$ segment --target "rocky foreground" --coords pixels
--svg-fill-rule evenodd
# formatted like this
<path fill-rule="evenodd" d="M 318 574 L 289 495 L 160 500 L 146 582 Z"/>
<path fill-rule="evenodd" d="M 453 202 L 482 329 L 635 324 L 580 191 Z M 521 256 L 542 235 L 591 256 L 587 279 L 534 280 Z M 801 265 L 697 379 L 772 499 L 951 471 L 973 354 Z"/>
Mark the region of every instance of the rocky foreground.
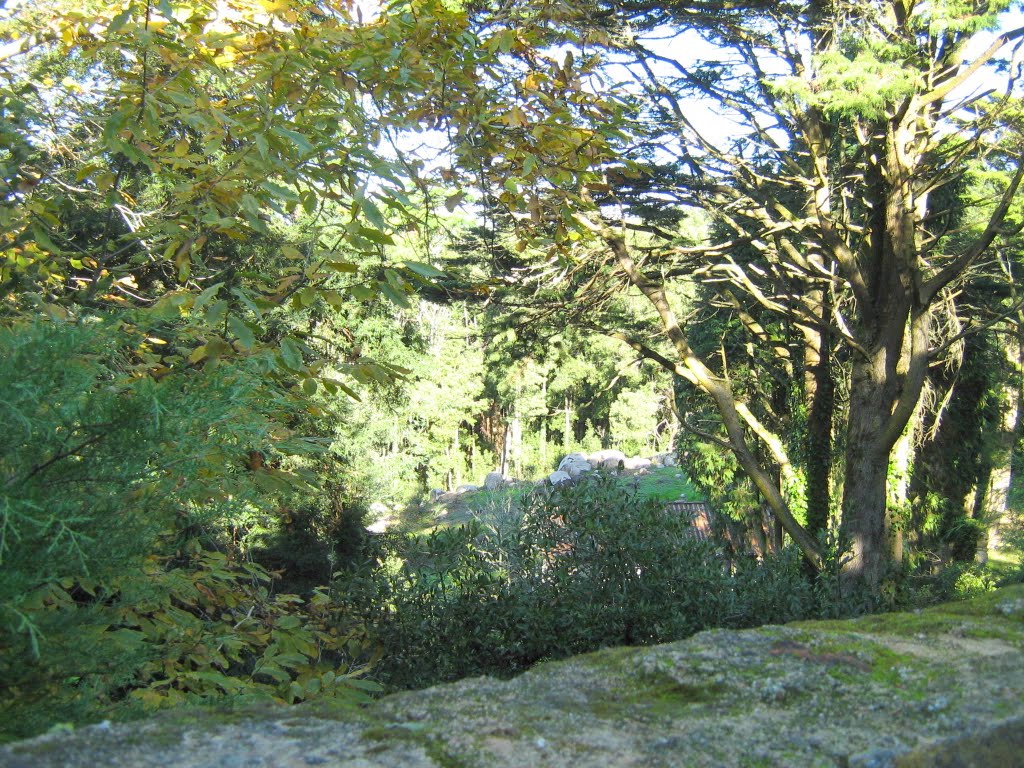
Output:
<path fill-rule="evenodd" d="M 219 713 L 194 709 L 135 723 L 95 726 L 0 747 L 0 765 L 12 768 L 141 767 L 242 768 L 320 766 L 327 768 L 521 766 L 556 767 L 663 766 L 979 766 L 1005 768 L 1024 765 L 1024 587 L 1013 587 L 974 600 L 911 613 L 882 615 L 854 621 L 807 623 L 742 631 L 709 631 L 680 642 L 653 647 L 613 649 L 541 666 L 511 681 L 482 678 L 389 697 L 359 712 L 329 711 L 320 706 Z"/>

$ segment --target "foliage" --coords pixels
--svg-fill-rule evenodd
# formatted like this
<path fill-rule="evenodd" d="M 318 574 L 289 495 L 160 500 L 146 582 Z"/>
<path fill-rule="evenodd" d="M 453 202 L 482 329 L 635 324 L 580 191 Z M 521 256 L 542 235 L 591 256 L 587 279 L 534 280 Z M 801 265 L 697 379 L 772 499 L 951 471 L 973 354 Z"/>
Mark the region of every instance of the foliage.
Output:
<path fill-rule="evenodd" d="M 609 414 L 609 431 L 615 438 L 616 446 L 628 456 L 642 455 L 657 452 L 656 440 L 657 436 L 651 426 L 658 424 L 658 416 L 662 406 L 661 399 L 656 393 L 649 390 L 645 391 L 626 390 L 621 392 L 612 404 Z"/>
<path fill-rule="evenodd" d="M 429 265 L 410 260 L 392 264 L 381 258 L 399 224 L 414 217 L 415 167 L 380 149 L 392 131 L 420 126 L 475 64 L 475 40 L 465 36 L 465 17 L 436 2 L 398 5 L 371 25 L 351 17 L 349 3 L 295 1 L 280 4 L 187 2 L 127 3 L 97 1 L 80 10 L 60 3 L 21 4 L 0 23 L 5 42 L 0 103 L 5 115 L 5 140 L 0 151 L 0 211 L 4 233 L 0 246 L 0 289 L 7 298 L 3 311 L 72 311 L 80 304 L 137 305 L 170 298 L 204 318 L 205 328 L 172 354 L 153 353 L 153 365 L 168 370 L 275 348 L 274 375 L 300 380 L 306 391 L 352 392 L 352 383 L 394 378 L 400 371 L 357 354 L 334 360 L 326 372 L 308 330 L 291 328 L 275 335 L 271 316 L 280 306 L 302 311 L 321 301 L 337 310 L 346 302 L 385 299 L 403 307 L 412 288 L 441 274 Z M 461 37 L 463 46 L 449 47 L 447 40 Z"/>
<path fill-rule="evenodd" d="M 293 702 L 324 697 L 355 704 L 380 687 L 361 678 L 374 655 L 362 628 L 342 615 L 330 594 L 317 590 L 309 600 L 286 594 L 270 595 L 271 574 L 252 563 L 234 562 L 219 552 L 204 551 L 194 541 L 183 556 L 150 557 L 139 571 L 118 574 L 101 582 L 83 579 L 51 583 L 28 594 L 23 608 L 42 629 L 39 657 L 27 665 L 17 663 L 15 654 L 5 657 L 2 669 L 6 689 L 3 738 L 31 736 L 55 722 L 90 720 L 108 716 L 124 717 L 188 703 L 214 703 L 229 697 L 235 704 L 258 701 Z"/>
<path fill-rule="evenodd" d="M 1002 543 L 996 554 L 1004 565 L 1000 570 L 1003 582 L 1014 583 L 1024 582 L 1024 516 L 1016 502 L 999 526 L 998 533 Z"/>
<path fill-rule="evenodd" d="M 911 486 L 914 504 L 912 511 L 911 535 L 919 552 L 933 552 L 943 560 L 972 561 L 991 521 L 983 520 L 977 489 L 986 487 L 1001 436 L 1002 427 L 1004 372 L 1000 367 L 1004 356 L 993 340 L 972 338 L 964 346 L 962 367 L 954 371 L 947 369 L 933 373 L 934 386 L 941 394 L 941 406 L 926 414 L 922 430 L 926 434 L 915 461 Z M 955 375 L 955 385 L 942 380 Z"/>
<path fill-rule="evenodd" d="M 568 487 L 537 491 L 523 499 L 520 507 L 509 503 L 464 526 L 437 530 L 424 537 L 395 537 L 385 542 L 371 572 L 361 571 L 347 575 L 337 589 L 360 605 L 384 650 L 377 674 L 389 686 L 414 687 L 476 674 L 513 674 L 535 662 L 613 645 L 665 642 L 711 626 L 745 626 L 814 615 L 816 599 L 795 552 L 789 551 L 763 564 L 741 563 L 732 574 L 713 543 L 694 538 L 689 521 L 665 514 L 663 501 L 642 500 L 612 477 L 598 475 Z"/>
<path fill-rule="evenodd" d="M 5 394 L 0 416 L 8 438 L 0 454 L 3 479 L 3 509 L 0 549 L 6 576 L 0 596 L 6 626 L 18 625 L 32 639 L 32 622 L 19 610 L 23 596 L 44 583 L 82 577 L 98 578 L 125 569 L 132 560 L 148 552 L 156 534 L 184 520 L 198 524 L 253 501 L 252 482 L 243 476 L 243 458 L 253 448 L 289 447 L 274 419 L 284 409 L 280 398 L 261 380 L 259 366 L 221 370 L 202 376 L 155 379 L 131 369 L 135 348 L 146 343 L 147 331 L 99 315 L 74 324 L 39 322 L 0 329 L 0 346 L 4 362 L 0 375 Z"/>
<path fill-rule="evenodd" d="M 720 423 L 702 433 L 734 453 L 738 469 L 817 569 L 824 563 L 817 537 L 842 492 L 842 526 L 855 551 L 846 568 L 850 578 L 880 590 L 885 572 L 898 565 L 893 510 L 887 507 L 887 462 L 917 408 L 930 369 L 963 332 L 983 334 L 1001 311 L 989 303 L 976 321 L 965 289 L 996 273 L 988 257 L 1020 221 L 1014 195 L 1022 179 L 1014 77 L 998 58 L 1013 46 L 1021 30 L 1008 30 L 984 48 L 976 34 L 996 27 L 1009 2 L 918 4 L 874 0 L 840 4 L 711 4 L 705 13 L 677 5 L 570 3 L 550 15 L 547 45 L 531 51 L 529 34 L 508 49 L 506 75 L 491 87 L 492 99 L 516 118 L 487 131 L 460 157 L 463 172 L 479 174 L 521 263 L 511 270 L 538 315 L 560 331 L 567 324 L 606 332 L 702 391 Z M 527 144 L 555 114 L 582 139 L 570 166 L 539 189 L 531 182 L 547 156 Z M 544 67 L 570 94 L 552 105 L 533 94 L 534 72 Z M 1004 173 L 997 183 L 967 193 L 960 183 L 972 162 Z M 474 6 L 476 23 L 494 29 L 521 18 L 514 9 Z M 1006 89 L 1007 98 L 981 97 L 966 109 L 957 100 L 962 88 L 988 88 L 982 74 Z M 695 243 L 681 222 L 688 208 L 700 208 L 711 227 Z M 710 349 L 697 343 L 709 314 L 727 329 Z M 624 317 L 619 298 L 628 292 L 649 302 L 648 313 Z M 700 313 L 687 300 L 695 283 L 706 288 Z M 605 98 L 586 105 L 576 92 L 581 87 Z M 711 48 L 715 56 L 695 55 L 693 42 Z M 518 276 L 532 267 L 535 284 Z"/>
<path fill-rule="evenodd" d="M 668 640 L 711 625 L 744 626 L 900 601 L 903 574 L 878 539 L 858 564 L 874 595 L 840 588 L 847 553 L 827 527 L 833 455 L 846 448 L 845 532 L 857 547 L 888 524 L 883 463 L 928 382 L 938 398 L 916 468 L 917 504 L 906 516 L 913 545 L 967 560 L 985 523 L 963 503 L 994 463 L 1003 377 L 994 343 L 962 344 L 961 331 L 982 334 L 1014 308 L 1011 252 L 1000 274 L 982 257 L 1019 222 L 1019 106 L 1010 98 L 945 109 L 972 34 L 993 27 L 1007 3 L 929 3 L 906 15 L 901 4 L 716 4 L 709 15 L 647 4 L 499 4 L 396 0 L 365 20 L 342 0 L 137 1 L 17 3 L 0 17 L 0 423 L 0 633 L 3 719 L 20 735 L 68 720 L 221 699 L 359 698 L 367 666 L 385 649 L 379 676 L 396 687 L 484 672 L 513 673 L 538 660 L 611 644 Z M 791 548 L 726 570 L 713 547 L 662 510 L 664 500 L 695 492 L 681 479 L 643 490 L 602 478 L 527 496 L 492 494 L 471 525 L 365 545 L 362 524 L 369 501 L 405 502 L 433 485 L 450 489 L 497 466 L 523 476 L 547 472 L 561 451 L 619 446 L 631 454 L 657 448 L 673 422 L 670 399 L 691 428 L 684 448 L 699 488 L 730 516 L 761 518 L 765 498 L 819 573 L 811 580 Z M 699 130 L 681 106 L 692 93 L 746 122 L 742 141 Z M 964 566 L 941 573 L 920 594 L 967 594 L 989 588 L 984 575 Z M 709 40 L 731 63 L 680 59 L 655 37 Z"/>
<path fill-rule="evenodd" d="M 55 720 L 91 718 L 137 701 L 144 709 L 227 695 L 258 694 L 285 701 L 351 691 L 349 660 L 369 658 L 369 648 L 325 593 L 315 593 L 308 602 L 294 596 L 270 596 L 270 573 L 207 548 L 220 544 L 228 522 L 252 510 L 273 510 L 280 489 L 290 487 L 285 470 L 249 463 L 250 452 L 258 448 L 269 459 L 304 448 L 278 420 L 289 414 L 290 401 L 274 391 L 257 362 L 157 380 L 133 368 L 134 349 L 153 332 L 111 317 L 95 316 L 74 324 L 44 321 L 0 330 L 0 385 L 5 393 L 0 424 L 9 438 L 0 454 L 0 554 L 5 576 L 0 587 L 0 664 L 7 735 L 30 735 Z"/>

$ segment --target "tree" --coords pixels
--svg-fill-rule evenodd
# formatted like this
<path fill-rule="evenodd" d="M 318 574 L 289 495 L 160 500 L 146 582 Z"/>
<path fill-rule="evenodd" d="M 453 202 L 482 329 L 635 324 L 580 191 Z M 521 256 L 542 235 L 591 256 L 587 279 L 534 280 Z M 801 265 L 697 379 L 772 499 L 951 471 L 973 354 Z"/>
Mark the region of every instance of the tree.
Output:
<path fill-rule="evenodd" d="M 771 472 L 758 459 L 751 441 L 760 442 L 782 472 L 792 465 L 783 443 L 735 393 L 727 374 L 696 355 L 669 289 L 673 281 L 695 273 L 725 286 L 750 306 L 803 332 L 800 356 L 807 375 L 823 374 L 835 343 L 847 368 L 849 403 L 839 427 L 842 456 L 842 533 L 852 549 L 847 578 L 875 591 L 901 552 L 886 501 L 888 458 L 918 405 L 929 363 L 943 347 L 941 316 L 957 308 L 957 292 L 1005 229 L 1016 225 L 1009 209 L 1024 172 L 1014 149 L 1006 182 L 987 202 L 986 219 L 973 237 L 956 236 L 956 219 L 942 194 L 997 140 L 1017 141 L 998 125 L 1015 85 L 1015 69 L 998 67 L 1002 53 L 1017 44 L 1024 30 L 1001 32 L 978 54 L 968 47 L 984 31 L 994 29 L 1008 2 L 976 4 L 880 0 L 872 2 L 650 4 L 645 2 L 583 4 L 553 20 L 575 53 L 560 60 L 529 47 L 523 34 L 510 52 L 527 73 L 501 82 L 511 122 L 484 130 L 474 145 L 503 159 L 489 166 L 494 189 L 514 187 L 518 194 L 495 193 L 495 200 L 517 217 L 522 238 L 556 259 L 588 258 L 607 283 L 626 281 L 655 307 L 666 347 L 632 336 L 631 343 L 708 394 L 717 406 L 730 450 L 811 562 L 819 564 L 823 553 L 812 535 L 795 519 Z M 697 206 L 715 223 L 719 237 L 689 247 L 679 242 L 666 211 Z M 576 131 L 576 146 L 561 153 L 543 145 L 547 121 L 558 113 L 563 134 Z M 700 101 L 732 121 L 736 129 L 707 131 L 691 117 Z M 1001 86 L 980 96 L 970 95 L 971 79 L 992 65 L 1003 74 Z M 660 247 L 641 248 L 625 233 L 640 230 L 659 239 Z M 627 80 L 621 100 L 606 96 L 611 76 Z M 754 249 L 757 257 L 744 265 L 733 254 L 742 246 Z M 537 24 L 496 13 L 501 24 Z M 579 241 L 604 245 L 584 256 Z M 685 54 L 696 46 L 707 52 L 703 61 Z M 533 171 L 557 167 L 536 180 Z"/>
<path fill-rule="evenodd" d="M 255 350 L 262 338 L 262 314 L 282 305 L 309 306 L 318 295 L 337 306 L 347 294 L 366 301 L 381 296 L 400 303 L 415 282 L 436 273 L 418 262 L 370 270 L 355 263 L 380 254 L 398 223 L 416 218 L 411 199 L 420 182 L 414 167 L 381 147 L 395 130 L 421 128 L 459 90 L 461 77 L 473 77 L 477 51 L 470 44 L 450 48 L 445 40 L 465 33 L 465 17 L 436 3 L 397 4 L 372 24 L 353 19 L 348 3 L 295 1 L 275 4 L 242 3 L 96 2 L 83 10 L 58 3 L 20 6 L 3 21 L 2 98 L 5 120 L 0 176 L 4 230 L 0 291 L 18 300 L 4 305 L 7 313 L 43 305 L 58 313 L 96 305 L 143 306 L 174 293 L 181 310 L 203 316 L 207 332 L 182 355 L 156 356 L 153 367 L 162 371 Z M 318 379 L 311 348 L 299 337 L 277 339 L 283 375 Z M 371 378 L 372 360 L 346 365 L 344 373 L 360 382 Z M 307 223 L 302 237 L 290 243 L 282 232 L 302 215 Z M 333 392 L 343 384 L 320 379 Z"/>
<path fill-rule="evenodd" d="M 319 334 L 324 314 L 358 303 L 408 305 L 407 293 L 439 274 L 426 263 L 387 260 L 396 230 L 422 224 L 423 169 L 387 145 L 397 131 L 423 128 L 455 104 L 491 57 L 467 31 L 466 16 L 440 2 L 394 3 L 378 18 L 364 23 L 346 2 L 91 1 L 79 5 L 57 0 L 5 9 L 0 16 L 0 343 L 8 388 L 3 419 L 13 439 L 0 456 L 0 562 L 11 577 L 0 591 L 0 643 L 13 652 L 2 661 L 17 696 L 5 697 L 3 722 L 36 731 L 93 705 L 93 715 L 128 697 L 153 706 L 247 690 L 290 701 L 336 688 L 358 640 L 326 595 L 270 597 L 265 570 L 238 557 L 240 520 L 286 515 L 285 501 L 306 490 L 327 443 L 308 423 L 332 396 L 349 397 L 360 384 L 393 382 L 402 373 L 397 366 L 365 357 L 342 327 Z M 10 713 L 10 707 L 38 708 L 23 724 Z"/>

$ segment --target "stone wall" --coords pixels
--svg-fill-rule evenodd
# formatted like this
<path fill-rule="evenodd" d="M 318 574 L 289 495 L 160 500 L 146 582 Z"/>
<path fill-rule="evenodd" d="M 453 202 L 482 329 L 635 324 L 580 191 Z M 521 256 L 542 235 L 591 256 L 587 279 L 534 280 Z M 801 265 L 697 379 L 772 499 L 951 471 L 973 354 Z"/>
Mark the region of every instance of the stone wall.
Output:
<path fill-rule="evenodd" d="M 196 768 L 278 768 L 308 766 L 331 768 L 512 768 L 584 768 L 684 766 L 841 766 L 867 768 L 934 766 L 1024 766 L 1024 587 L 1013 587 L 970 601 L 904 614 L 885 614 L 853 621 L 806 623 L 741 631 L 706 631 L 685 641 L 654 647 L 613 649 L 540 666 L 510 681 L 481 678 L 385 698 L 363 710 L 332 709 L 324 705 L 224 713 L 192 709 L 136 723 L 97 726 L 0 747 L 0 767 L 25 768 L 167 767 Z"/>

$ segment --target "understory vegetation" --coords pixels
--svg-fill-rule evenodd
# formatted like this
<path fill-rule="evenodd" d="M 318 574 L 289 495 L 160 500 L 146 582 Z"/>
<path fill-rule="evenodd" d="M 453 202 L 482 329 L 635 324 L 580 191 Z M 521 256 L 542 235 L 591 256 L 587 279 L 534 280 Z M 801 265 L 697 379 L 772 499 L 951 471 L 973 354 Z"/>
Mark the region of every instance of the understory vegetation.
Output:
<path fill-rule="evenodd" d="M 1011 0 L 829 3 L 394 0 L 371 9 L 340 0 L 49 0 L 0 8 L 0 740 L 173 707 L 329 700 L 347 708 L 381 693 L 482 674 L 513 675 L 540 661 L 615 645 L 666 642 L 698 631 L 918 606 L 1024 579 L 1024 297 L 1018 280 L 1024 268 L 1024 111 L 1015 56 L 1024 32 Z M 546 480 L 568 453 L 658 458 L 658 470 L 599 469 L 554 488 Z M 669 504 L 684 499 L 706 505 L 704 529 Z M 499 488 L 460 495 L 492 474 Z"/>

